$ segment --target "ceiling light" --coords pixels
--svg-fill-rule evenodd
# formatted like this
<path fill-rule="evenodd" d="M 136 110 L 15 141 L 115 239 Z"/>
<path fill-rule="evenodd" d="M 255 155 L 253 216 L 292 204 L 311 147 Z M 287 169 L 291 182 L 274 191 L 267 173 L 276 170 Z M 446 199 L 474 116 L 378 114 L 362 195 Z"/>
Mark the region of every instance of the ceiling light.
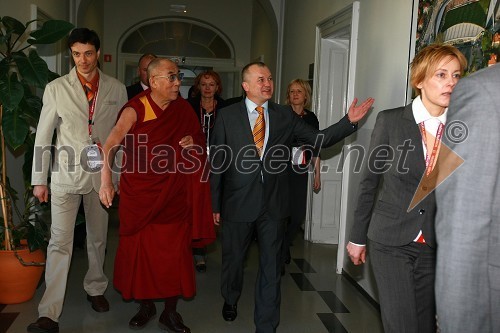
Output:
<path fill-rule="evenodd" d="M 170 11 L 180 13 L 185 13 L 187 12 L 186 5 L 170 5 Z"/>

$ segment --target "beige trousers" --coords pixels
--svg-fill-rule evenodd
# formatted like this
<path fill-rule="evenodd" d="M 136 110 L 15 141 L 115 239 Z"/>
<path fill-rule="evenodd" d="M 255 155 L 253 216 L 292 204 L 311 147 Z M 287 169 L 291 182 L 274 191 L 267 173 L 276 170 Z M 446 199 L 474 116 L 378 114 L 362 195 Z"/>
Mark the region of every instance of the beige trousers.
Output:
<path fill-rule="evenodd" d="M 75 222 L 81 200 L 83 199 L 86 223 L 87 238 L 86 242 L 89 267 L 83 282 L 84 289 L 90 296 L 103 295 L 108 285 L 108 279 L 105 275 L 103 269 L 107 237 L 108 223 L 108 214 L 101 204 L 97 193 L 93 189 L 90 193 L 82 195 L 51 191 L 51 215 L 52 219 L 51 236 L 47 251 L 47 261 L 45 271 L 45 279 L 46 289 L 38 308 L 39 317 L 47 317 L 55 321 L 60 317 L 63 307 L 68 275 L 73 249 L 73 242 Z"/>

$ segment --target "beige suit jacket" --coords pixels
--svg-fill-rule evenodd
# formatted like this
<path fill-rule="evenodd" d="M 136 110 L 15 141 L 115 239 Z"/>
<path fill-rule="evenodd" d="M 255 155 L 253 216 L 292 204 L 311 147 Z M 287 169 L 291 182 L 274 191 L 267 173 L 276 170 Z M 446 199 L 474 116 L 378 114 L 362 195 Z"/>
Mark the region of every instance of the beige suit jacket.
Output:
<path fill-rule="evenodd" d="M 32 185 L 47 185 L 50 174 L 51 189 L 64 193 L 81 194 L 89 193 L 93 189 L 99 192 L 100 184 L 100 173 L 90 171 L 82 157 L 86 155 L 85 149 L 92 141 L 89 136 L 88 124 L 89 120 L 89 106 L 83 89 L 74 67 L 69 73 L 51 82 L 46 86 L 43 97 L 43 105 L 37 130 L 36 135 L 32 172 Z M 121 82 L 99 71 L 99 85 L 94 115 L 94 124 L 92 128 L 92 138 L 98 138 L 103 145 L 116 122 L 118 113 L 127 100 L 126 88 Z M 52 147 L 52 143 L 54 131 L 56 132 L 56 140 Z"/>

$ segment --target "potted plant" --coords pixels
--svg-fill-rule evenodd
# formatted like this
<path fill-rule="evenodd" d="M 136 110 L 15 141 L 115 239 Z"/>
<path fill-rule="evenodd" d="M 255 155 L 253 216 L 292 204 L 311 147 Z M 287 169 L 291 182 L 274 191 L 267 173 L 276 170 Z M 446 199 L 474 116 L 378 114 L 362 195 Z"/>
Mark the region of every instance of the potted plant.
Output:
<path fill-rule="evenodd" d="M 49 70 L 47 65 L 32 46 L 39 44 L 51 44 L 60 40 L 68 34 L 74 26 L 69 22 L 58 20 L 48 20 L 39 28 L 31 30 L 29 28 L 34 21 L 30 21 L 25 24 L 9 16 L 0 17 L 0 142 L 1 158 L 0 181 L 1 220 L 0 227 L 0 303 L 9 304 L 29 300 L 33 295 L 43 270 L 43 263 L 45 256 L 42 250 L 46 245 L 47 228 L 41 217 L 45 208 L 36 203 L 32 195 L 30 183 L 34 136 L 32 129 L 37 127 L 42 105 L 41 99 L 35 93 L 36 88 L 44 89 L 46 84 L 59 76 Z M 23 202 L 25 207 L 21 212 L 18 206 L 18 194 L 10 185 L 6 162 L 6 148 L 18 155 L 24 153 L 23 177 L 25 184 L 24 198 Z M 14 300 L 8 293 L 19 290 L 20 283 L 24 282 L 30 273 L 35 273 L 31 294 Z M 14 285 L 9 285 L 8 278 L 13 278 Z M 14 222 L 13 213 L 19 218 Z M 10 269 L 19 269 L 17 274 Z"/>

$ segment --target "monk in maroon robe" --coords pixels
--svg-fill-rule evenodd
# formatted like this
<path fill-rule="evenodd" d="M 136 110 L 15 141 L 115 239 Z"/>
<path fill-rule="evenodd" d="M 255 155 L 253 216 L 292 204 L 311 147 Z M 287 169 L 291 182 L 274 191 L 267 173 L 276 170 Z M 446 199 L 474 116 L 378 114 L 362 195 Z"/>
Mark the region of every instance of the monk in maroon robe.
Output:
<path fill-rule="evenodd" d="M 191 332 L 184 324 L 181 317 L 176 311 L 178 297 L 190 298 L 195 295 L 195 278 L 191 252 L 192 242 L 207 244 L 215 240 L 209 185 L 206 179 L 207 170 L 203 132 L 189 103 L 178 96 L 181 77 L 177 65 L 168 59 L 159 58 L 152 61 L 148 68 L 150 89 L 133 98 L 123 107 L 117 122 L 103 148 L 104 160 L 101 189 L 99 193 L 102 202 L 105 206 L 110 207 L 115 191 L 111 182 L 111 166 L 117 148 L 121 142 L 123 146 L 123 157 L 120 181 L 120 195 L 119 216 L 120 220 L 119 243 L 115 260 L 114 287 L 122 293 L 123 298 L 139 300 L 141 305 L 139 312 L 129 321 L 129 326 L 134 329 L 143 328 L 156 313 L 153 299 L 165 299 L 165 309 L 159 319 L 160 326 L 174 332 Z"/>

